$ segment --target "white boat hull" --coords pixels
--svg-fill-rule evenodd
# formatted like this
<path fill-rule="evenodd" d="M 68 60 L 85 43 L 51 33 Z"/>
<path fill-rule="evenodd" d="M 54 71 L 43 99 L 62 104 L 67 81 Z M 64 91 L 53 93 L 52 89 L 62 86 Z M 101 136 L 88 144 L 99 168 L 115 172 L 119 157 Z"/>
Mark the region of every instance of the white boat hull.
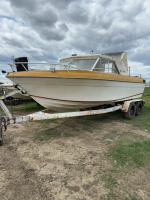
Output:
<path fill-rule="evenodd" d="M 74 78 L 52 77 L 14 77 L 13 80 L 15 83 L 20 85 L 23 89 L 27 91 L 28 95 L 32 97 L 36 101 L 44 107 L 50 109 L 57 111 L 72 110 L 84 108 L 97 106 L 108 103 L 113 102 L 117 102 L 142 97 L 145 85 L 144 83 L 139 83 L 123 81 L 111 80 L 94 79 Z"/>

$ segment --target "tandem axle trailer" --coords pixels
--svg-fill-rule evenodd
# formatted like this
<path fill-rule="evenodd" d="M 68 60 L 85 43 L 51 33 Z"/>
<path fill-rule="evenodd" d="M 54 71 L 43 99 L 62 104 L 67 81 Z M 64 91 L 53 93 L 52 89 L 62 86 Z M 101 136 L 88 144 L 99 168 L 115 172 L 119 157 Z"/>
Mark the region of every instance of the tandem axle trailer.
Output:
<path fill-rule="evenodd" d="M 69 112 L 63 113 L 49 114 L 53 111 L 48 110 L 48 109 L 33 113 L 25 116 L 17 117 L 12 116 L 12 115 L 7 107 L 3 101 L 1 97 L 0 98 L 0 106 L 2 110 L 3 110 L 7 117 L 2 117 L 2 113 L 0 111 L 0 145 L 4 144 L 3 143 L 3 128 L 1 127 L 4 127 L 6 131 L 8 125 L 27 121 L 31 121 L 49 119 L 63 118 L 70 117 L 82 116 L 91 115 L 102 114 L 116 111 L 117 110 L 122 110 L 120 111 L 124 112 L 125 118 L 129 119 L 133 119 L 135 116 L 136 115 L 141 115 L 142 111 L 142 106 L 143 106 L 145 102 L 141 99 L 138 99 L 127 101 L 120 103 L 118 101 L 118 105 L 113 106 L 111 105 L 104 105 L 104 107 L 103 108 L 94 110 L 90 109 L 84 109 L 84 111 Z"/>

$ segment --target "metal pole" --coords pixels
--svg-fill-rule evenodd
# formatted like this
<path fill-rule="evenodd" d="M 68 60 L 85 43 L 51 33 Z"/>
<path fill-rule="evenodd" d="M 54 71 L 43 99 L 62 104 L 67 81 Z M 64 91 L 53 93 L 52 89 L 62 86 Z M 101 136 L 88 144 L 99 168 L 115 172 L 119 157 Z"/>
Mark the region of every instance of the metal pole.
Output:
<path fill-rule="evenodd" d="M 129 67 L 129 77 L 130 75 L 130 68 L 132 67 Z"/>
<path fill-rule="evenodd" d="M 13 118 L 12 114 L 11 114 L 6 106 L 2 100 L 0 100 L 0 105 L 2 109 L 5 113 L 10 119 Z"/>

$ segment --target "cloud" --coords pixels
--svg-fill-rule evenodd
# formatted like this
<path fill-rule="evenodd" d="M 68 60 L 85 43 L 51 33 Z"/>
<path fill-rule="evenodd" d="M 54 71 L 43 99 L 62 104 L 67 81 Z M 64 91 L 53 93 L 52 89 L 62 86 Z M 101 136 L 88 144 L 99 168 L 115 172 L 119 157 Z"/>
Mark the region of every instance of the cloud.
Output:
<path fill-rule="evenodd" d="M 57 14 L 53 12 L 50 8 L 45 8 L 47 9 L 42 9 L 37 12 L 36 11 L 36 16 L 35 13 L 31 12 L 33 13 L 27 13 L 26 15 L 26 19 L 27 17 L 31 25 L 35 27 L 40 29 L 46 26 L 49 27 L 53 27 L 56 22 L 58 21 Z"/>
<path fill-rule="evenodd" d="M 78 2 L 74 2 L 70 5 L 69 5 L 65 19 L 69 22 L 75 24 L 73 23 L 78 24 L 83 24 L 88 23 L 89 19 L 89 14 L 85 7 L 84 8 L 84 3 L 82 7 L 82 3 L 80 4 L 76 3 Z"/>
<path fill-rule="evenodd" d="M 65 37 L 66 32 L 68 31 L 68 27 L 67 26 L 64 22 L 60 22 L 57 15 L 56 11 L 51 5 L 49 2 L 50 1 L 44 1 L 45 3 L 44 5 L 42 1 L 39 1 L 33 0 L 32 3 L 28 0 L 29 1 L 22 1 L 24 0 L 18 1 L 20 0 L 16 0 L 14 1 L 10 1 L 11 6 L 13 7 L 16 12 L 18 12 L 18 16 L 16 17 L 20 17 L 21 22 L 27 26 L 31 27 L 42 37 L 47 40 L 55 40 L 59 41 L 64 39 Z M 54 4 L 55 6 L 55 4 L 52 0 L 52 4 Z M 61 4 L 60 2 L 57 3 Z"/>
<path fill-rule="evenodd" d="M 52 1 L 45 0 L 45 2 L 48 2 L 52 5 L 59 10 L 63 10 L 61 9 L 65 10 L 64 9 L 66 10 L 71 3 L 75 1 L 76 0 L 62 0 L 64 1 L 60 0 L 55 1 L 57 0 L 50 0 Z"/>
<path fill-rule="evenodd" d="M 24 10 L 29 11 L 33 11 L 37 8 L 38 2 L 37 0 L 31 0 L 33 1 L 28 0 L 24 1 L 25 0 L 16 0 L 10 1 L 12 0 L 6 0 L 6 2 L 10 3 L 10 5 L 16 8 L 18 8 L 18 9 L 23 11 Z"/>
<path fill-rule="evenodd" d="M 150 76 L 149 72 L 150 70 L 150 66 L 146 66 L 142 64 L 144 63 L 136 62 L 129 61 L 128 66 L 130 66 L 131 75 L 136 76 L 141 76 L 145 78 L 145 79 L 149 79 L 150 81 Z M 142 71 L 141 69 L 142 67 Z"/>
<path fill-rule="evenodd" d="M 30 61 L 58 62 L 59 58 L 69 56 L 74 53 L 81 54 L 90 54 L 92 49 L 97 54 L 109 52 L 123 51 L 127 51 L 129 62 L 132 66 L 133 73 L 136 73 L 137 65 L 139 74 L 143 73 L 146 77 L 150 76 L 147 66 L 150 66 L 149 58 L 150 52 L 150 48 L 148 45 L 150 42 L 150 30 L 149 26 L 150 10 L 150 2 L 147 0 L 137 0 L 135 5 L 135 1 L 131 0 L 122 1 L 118 0 L 112 0 L 108 1 L 102 0 L 81 0 L 80 2 L 75 0 L 27 0 L 0 0 L 0 21 L 1 25 L 0 34 L 0 67 L 2 67 L 12 60 L 9 58 L 13 55 L 16 57 L 27 56 Z"/>

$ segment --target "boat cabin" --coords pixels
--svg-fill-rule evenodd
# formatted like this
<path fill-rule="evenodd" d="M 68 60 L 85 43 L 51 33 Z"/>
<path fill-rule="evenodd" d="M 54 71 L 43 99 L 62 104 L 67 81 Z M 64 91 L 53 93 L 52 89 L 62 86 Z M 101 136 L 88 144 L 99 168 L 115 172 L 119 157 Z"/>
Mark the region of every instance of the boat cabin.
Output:
<path fill-rule="evenodd" d="M 128 71 L 127 54 L 126 52 L 117 52 L 115 53 L 110 53 L 94 55 L 80 56 L 73 55 L 73 56 L 66 58 L 60 60 L 59 64 L 56 68 L 56 70 L 86 70 L 105 73 L 119 74 L 124 75 L 128 75 Z"/>
<path fill-rule="evenodd" d="M 78 56 L 75 54 L 74 54 L 70 57 L 64 58 L 60 60 L 59 64 L 41 63 L 29 63 L 30 64 L 46 64 L 55 65 L 55 68 L 51 68 L 51 70 L 75 70 L 79 70 L 86 71 L 84 70 L 99 72 L 104 73 L 119 74 L 124 75 L 128 75 L 128 71 L 127 54 L 126 52 L 116 52 L 114 53 L 109 53 L 92 55 L 88 55 Z M 17 72 L 22 71 L 28 71 L 28 65 L 28 61 L 27 57 L 22 57 L 14 59 L 17 71 Z"/>

